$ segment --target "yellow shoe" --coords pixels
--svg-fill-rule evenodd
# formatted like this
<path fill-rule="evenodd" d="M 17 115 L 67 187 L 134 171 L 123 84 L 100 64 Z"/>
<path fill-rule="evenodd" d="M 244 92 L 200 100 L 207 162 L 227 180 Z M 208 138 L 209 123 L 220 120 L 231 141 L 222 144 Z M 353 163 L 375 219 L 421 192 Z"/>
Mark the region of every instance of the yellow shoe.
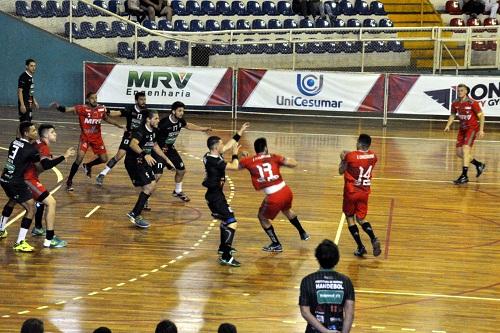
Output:
<path fill-rule="evenodd" d="M 14 251 L 23 252 L 33 252 L 34 248 L 30 245 L 24 240 L 23 240 L 19 243 L 15 243 L 13 247 Z"/>
<path fill-rule="evenodd" d="M 0 230 L 0 239 L 6 238 L 8 235 L 8 234 L 7 230 Z"/>

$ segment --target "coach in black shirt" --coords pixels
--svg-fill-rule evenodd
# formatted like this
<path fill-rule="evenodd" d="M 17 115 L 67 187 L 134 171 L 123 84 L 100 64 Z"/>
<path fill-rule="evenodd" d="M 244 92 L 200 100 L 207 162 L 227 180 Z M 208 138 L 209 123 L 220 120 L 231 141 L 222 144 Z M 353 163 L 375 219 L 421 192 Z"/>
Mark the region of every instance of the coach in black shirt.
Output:
<path fill-rule="evenodd" d="M 302 316 L 308 322 L 305 333 L 328 332 L 339 332 L 346 333 L 350 332 L 354 317 L 354 302 L 355 298 L 354 289 L 351 281 L 348 277 L 333 270 L 334 266 L 339 262 L 339 253 L 338 248 L 331 240 L 325 240 L 316 247 L 315 255 L 320 265 L 320 270 L 307 276 L 301 281 L 299 303 Z"/>
<path fill-rule="evenodd" d="M 34 93 L 34 83 L 33 76 L 35 72 L 36 68 L 36 64 L 35 60 L 31 59 L 27 59 L 25 63 L 26 65 L 26 70 L 19 76 L 18 83 L 18 106 L 19 118 L 20 122 L 32 120 L 32 113 L 33 109 L 38 109 L 39 107 L 38 103 L 35 98 Z"/>

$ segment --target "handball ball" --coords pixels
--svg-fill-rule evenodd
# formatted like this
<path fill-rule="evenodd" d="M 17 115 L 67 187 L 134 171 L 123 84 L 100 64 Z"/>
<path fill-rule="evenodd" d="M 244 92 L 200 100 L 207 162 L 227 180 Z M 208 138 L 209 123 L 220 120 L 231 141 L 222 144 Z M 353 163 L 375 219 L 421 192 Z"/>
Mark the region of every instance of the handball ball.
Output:
<path fill-rule="evenodd" d="M 240 153 L 240 158 L 244 158 L 250 155 L 249 154 L 247 151 L 243 151 L 241 152 Z"/>

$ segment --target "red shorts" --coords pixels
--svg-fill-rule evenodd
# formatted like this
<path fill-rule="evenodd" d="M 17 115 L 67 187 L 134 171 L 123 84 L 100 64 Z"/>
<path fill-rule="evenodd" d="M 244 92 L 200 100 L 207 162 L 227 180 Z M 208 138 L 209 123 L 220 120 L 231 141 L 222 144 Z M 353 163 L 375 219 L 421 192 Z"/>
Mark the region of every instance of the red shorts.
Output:
<path fill-rule="evenodd" d="M 102 154 L 106 154 L 106 149 L 103 141 L 102 136 L 89 136 L 81 135 L 80 137 L 80 141 L 79 150 L 84 151 L 82 152 L 87 152 L 88 149 L 91 148 L 94 154 L 98 155 Z"/>
<path fill-rule="evenodd" d="M 356 192 L 352 192 L 348 193 L 344 192 L 343 205 L 343 211 L 346 217 L 355 216 L 359 219 L 363 219 L 366 217 L 368 210 L 368 201 L 369 193 L 364 191 L 358 191 Z"/>
<path fill-rule="evenodd" d="M 272 220 L 277 216 L 279 212 L 286 210 L 291 209 L 292 205 L 293 197 L 293 193 L 289 187 L 285 186 L 285 187 L 275 193 L 266 196 L 261 205 L 260 209 L 260 213 L 263 217 L 267 219 Z"/>
<path fill-rule="evenodd" d="M 33 199 L 40 202 L 44 200 L 50 194 L 46 189 L 39 181 L 39 180 L 34 178 L 24 179 L 26 185 L 28 186 L 32 194 Z"/>
<path fill-rule="evenodd" d="M 472 147 L 479 129 L 475 128 L 471 128 L 465 129 L 460 128 L 458 133 L 456 147 L 461 147 L 465 145 Z"/>

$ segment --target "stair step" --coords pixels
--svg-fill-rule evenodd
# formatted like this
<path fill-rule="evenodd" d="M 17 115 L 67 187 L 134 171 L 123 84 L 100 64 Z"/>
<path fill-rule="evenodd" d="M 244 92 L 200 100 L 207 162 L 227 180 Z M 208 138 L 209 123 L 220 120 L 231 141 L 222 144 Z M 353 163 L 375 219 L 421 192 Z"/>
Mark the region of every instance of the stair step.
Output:
<path fill-rule="evenodd" d="M 390 14 L 392 13 L 388 14 L 389 18 L 394 22 L 402 22 L 407 21 L 412 22 L 420 22 L 422 18 L 421 17 L 420 13 L 406 14 Z M 441 16 L 438 14 L 433 13 L 427 14 L 424 13 L 423 17 L 423 21 L 434 21 L 441 22 Z"/>
<path fill-rule="evenodd" d="M 434 50 L 432 49 L 408 49 L 411 53 L 411 57 L 414 59 L 421 59 L 430 58 L 432 59 L 434 55 Z M 460 58 L 464 56 L 464 49 L 456 48 L 458 49 L 450 49 L 451 54 L 456 58 Z M 443 52 L 443 58 L 445 59 L 450 56 L 446 53 L 446 57 Z M 406 43 L 405 46 L 406 48 Z"/>
<path fill-rule="evenodd" d="M 403 14 L 406 13 L 420 13 L 422 9 L 421 8 L 420 4 L 384 4 L 385 10 L 390 13 L 392 14 L 399 13 Z M 434 7 L 430 4 L 425 4 L 423 7 L 424 13 L 434 13 Z"/>
<path fill-rule="evenodd" d="M 431 59 L 417 59 L 416 64 L 417 68 L 433 68 L 433 60 Z M 456 63 L 451 59 L 443 59 L 442 66 L 445 67 L 452 67 L 456 66 Z M 463 58 L 456 59 L 456 60 L 459 66 L 461 66 L 465 63 Z"/>

